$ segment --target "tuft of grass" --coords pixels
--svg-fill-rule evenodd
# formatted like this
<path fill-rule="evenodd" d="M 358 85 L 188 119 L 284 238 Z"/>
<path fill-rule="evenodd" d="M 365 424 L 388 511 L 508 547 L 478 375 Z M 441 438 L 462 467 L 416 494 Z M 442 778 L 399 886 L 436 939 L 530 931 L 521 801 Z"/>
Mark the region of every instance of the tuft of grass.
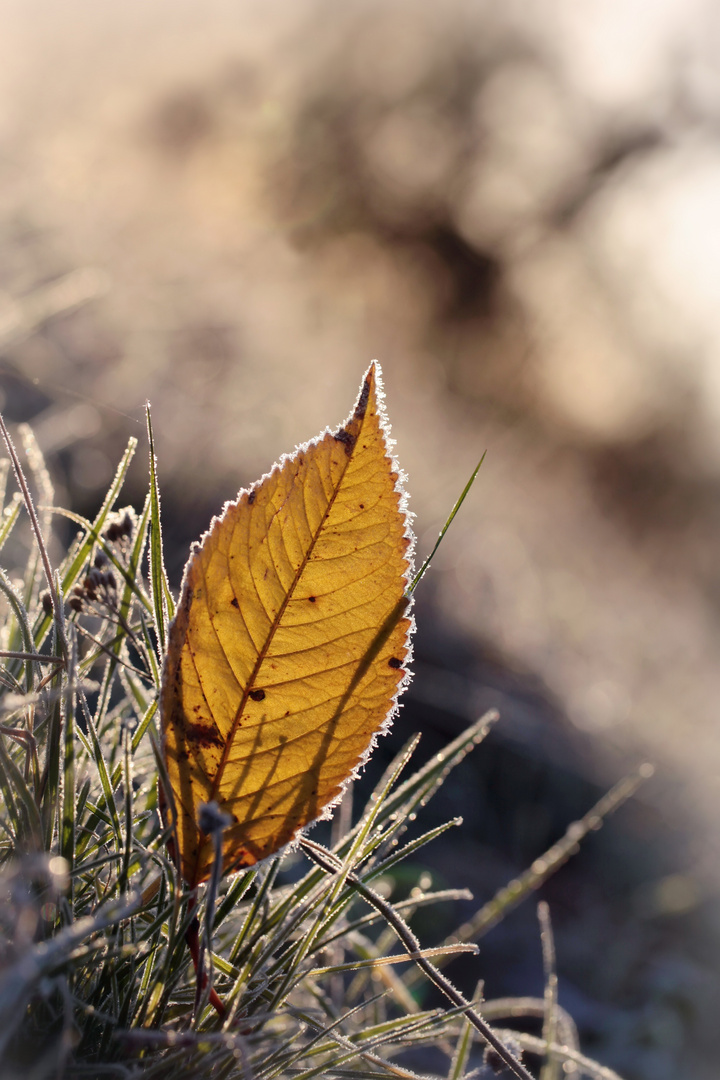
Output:
<path fill-rule="evenodd" d="M 150 478 L 147 498 L 140 512 L 117 504 L 136 443 L 131 440 L 106 497 L 93 521 L 54 505 L 48 473 L 30 434 L 24 436 L 27 473 L 0 417 L 9 459 L 0 464 L 0 551 L 12 547 L 12 570 L 0 572 L 0 1074 L 4 1078 L 127 1078 L 309 1080 L 313 1077 L 462 1079 L 495 1067 L 517 1077 L 617 1079 L 616 1074 L 581 1055 L 572 1019 L 558 1006 L 549 914 L 540 912 L 548 989 L 543 999 L 483 1001 L 481 982 L 472 1000 L 464 999 L 440 971 L 459 952 L 477 952 L 477 939 L 571 855 L 584 835 L 633 792 L 640 776 L 624 782 L 568 832 L 567 836 L 439 946 L 424 949 L 408 925 L 418 909 L 470 897 L 465 890 L 432 891 L 418 883 L 407 899 L 393 904 L 380 892 L 400 862 L 459 822 L 451 821 L 410 840 L 405 831 L 456 765 L 481 742 L 496 716 L 483 716 L 429 762 L 412 772 L 413 738 L 387 771 L 353 826 L 347 807 L 330 849 L 304 839 L 298 849 L 191 894 L 177 875 L 158 808 L 158 777 L 165 773 L 155 719 L 165 638 L 174 603 L 163 564 L 157 472 L 149 414 Z M 49 522 L 60 513 L 78 528 L 68 550 L 52 564 Z M 207 978 L 197 980 L 186 939 L 194 933 L 200 942 L 199 969 Z M 448 1000 L 445 1007 L 423 1008 L 428 981 Z M 8 497 L 6 480 L 12 470 L 19 491 Z M 222 1016 L 211 1005 L 211 990 L 225 1003 Z M 539 1034 L 526 1033 L 533 1019 Z"/>

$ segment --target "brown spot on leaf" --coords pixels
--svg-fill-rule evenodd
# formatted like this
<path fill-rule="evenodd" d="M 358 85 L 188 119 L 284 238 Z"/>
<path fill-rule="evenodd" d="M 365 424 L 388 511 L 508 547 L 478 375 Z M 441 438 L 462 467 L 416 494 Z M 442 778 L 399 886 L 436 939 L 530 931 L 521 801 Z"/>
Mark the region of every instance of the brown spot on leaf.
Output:
<path fill-rule="evenodd" d="M 356 419 L 362 420 L 365 416 L 370 390 L 370 378 L 368 377 L 365 381 L 355 410 L 354 417 Z"/>
<path fill-rule="evenodd" d="M 185 734 L 188 741 L 201 747 L 214 746 L 223 747 L 223 742 L 222 737 L 214 724 L 210 725 L 197 723 L 189 723 L 186 727 Z"/>
<path fill-rule="evenodd" d="M 249 505 L 254 504 L 256 497 L 256 492 L 257 491 L 253 490 L 249 492 L 247 501 Z"/>
<path fill-rule="evenodd" d="M 265 691 L 261 689 L 250 690 L 249 695 L 251 699 L 258 702 L 264 700 L 266 696 Z"/>
<path fill-rule="evenodd" d="M 309 596 L 308 598 L 309 602 L 314 603 L 316 602 L 316 597 L 314 596 Z"/>
<path fill-rule="evenodd" d="M 395 657 L 391 657 L 388 662 L 388 664 L 391 668 L 398 669 L 402 667 L 402 661 Z"/>
<path fill-rule="evenodd" d="M 239 603 L 236 597 L 233 597 L 230 603 L 234 608 L 239 609 Z"/>
<path fill-rule="evenodd" d="M 352 434 L 342 427 L 332 436 L 335 440 L 342 443 L 345 449 L 346 455 L 350 456 L 354 447 L 356 439 Z"/>

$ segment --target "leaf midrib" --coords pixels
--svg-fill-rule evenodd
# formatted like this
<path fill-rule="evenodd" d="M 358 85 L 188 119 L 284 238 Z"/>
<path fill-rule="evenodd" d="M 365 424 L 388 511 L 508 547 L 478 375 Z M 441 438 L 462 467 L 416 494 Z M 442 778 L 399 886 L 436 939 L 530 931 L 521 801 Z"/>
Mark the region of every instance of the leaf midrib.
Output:
<path fill-rule="evenodd" d="M 354 442 L 340 477 L 331 494 L 327 506 L 291 583 L 268 631 L 244 690 L 229 733 L 223 749 L 223 753 L 210 790 L 210 800 L 216 799 L 222 780 L 238 725 L 257 675 L 279 626 L 288 604 L 295 591 L 334 504 L 353 456 L 367 417 L 367 413 L 363 417 Z M 193 877 L 195 882 L 199 871 L 201 847 L 198 846 Z M 203 579 L 206 572 L 203 566 Z M 322 445 L 322 440 L 315 445 Z"/>

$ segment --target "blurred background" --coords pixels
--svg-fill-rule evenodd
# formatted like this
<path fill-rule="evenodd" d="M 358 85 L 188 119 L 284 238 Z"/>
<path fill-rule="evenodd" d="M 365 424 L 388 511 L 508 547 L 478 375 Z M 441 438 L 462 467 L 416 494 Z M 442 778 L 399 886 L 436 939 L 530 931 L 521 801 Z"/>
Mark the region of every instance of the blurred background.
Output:
<path fill-rule="evenodd" d="M 422 726 L 428 754 L 489 705 L 500 706 L 502 721 L 443 809 L 466 814 L 466 831 L 426 857 L 434 875 L 472 888 L 479 903 L 541 853 L 612 782 L 647 758 L 658 765 L 657 776 L 546 890 L 559 938 L 560 998 L 579 1020 L 584 1048 L 632 1079 L 715 1078 L 720 998 L 720 798 L 720 318 L 720 8 L 710 0 L 551 0 L 517 3 L 409 0 L 159 0 L 97 5 L 86 0 L 1 0 L 0 5 L 0 398 L 7 419 L 32 423 L 62 498 L 82 513 L 94 513 L 129 436 L 144 439 L 143 404 L 153 403 L 170 576 L 178 586 L 188 547 L 222 504 L 282 454 L 347 415 L 370 359 L 381 361 L 399 460 L 408 473 L 420 555 L 425 555 L 481 453 L 488 450 L 478 481 L 420 590 L 415 678 L 392 739 Z M 543 974 L 531 903 L 482 943 L 487 994 L 540 992 Z M 147 481 L 144 448 L 131 475 L 127 498 L 140 505 Z"/>

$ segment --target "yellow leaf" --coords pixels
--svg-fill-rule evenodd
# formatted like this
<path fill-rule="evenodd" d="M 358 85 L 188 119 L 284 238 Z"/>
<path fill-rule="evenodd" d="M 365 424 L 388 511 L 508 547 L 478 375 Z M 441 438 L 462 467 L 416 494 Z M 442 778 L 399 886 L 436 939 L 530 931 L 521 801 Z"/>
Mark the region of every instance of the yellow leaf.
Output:
<path fill-rule="evenodd" d="M 212 840 L 199 830 L 198 806 L 214 800 L 232 821 L 223 836 L 223 872 L 248 866 L 278 850 L 337 799 L 391 713 L 404 680 L 411 620 L 406 617 L 411 536 L 398 475 L 389 456 L 379 371 L 373 364 L 367 372 L 354 413 L 336 433 L 328 432 L 284 458 L 256 486 L 244 491 L 215 519 L 188 562 L 164 666 L 161 705 L 166 762 L 176 808 L 180 868 L 185 881 L 192 887 L 209 877 L 213 855 Z"/>

